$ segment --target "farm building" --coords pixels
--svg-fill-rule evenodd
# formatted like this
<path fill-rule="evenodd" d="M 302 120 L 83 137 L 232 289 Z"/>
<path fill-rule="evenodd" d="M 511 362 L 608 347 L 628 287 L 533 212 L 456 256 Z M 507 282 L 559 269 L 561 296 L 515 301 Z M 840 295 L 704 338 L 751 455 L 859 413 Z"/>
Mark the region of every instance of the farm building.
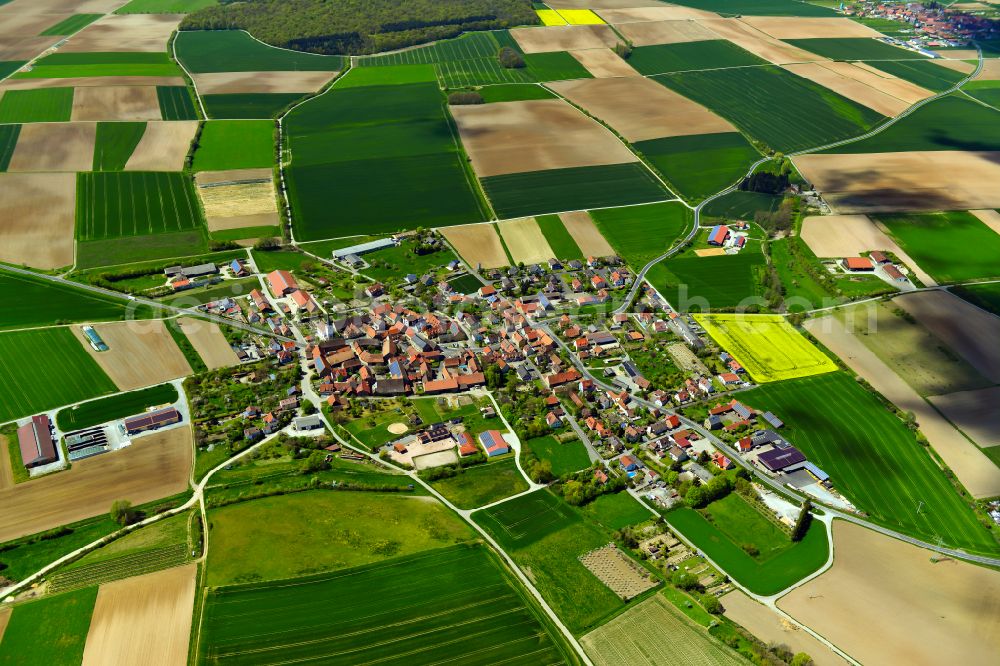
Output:
<path fill-rule="evenodd" d="M 92 326 L 85 326 L 81 329 L 94 350 L 99 352 L 106 351 L 109 349 L 106 343 L 102 339 Z"/>
<path fill-rule="evenodd" d="M 708 240 L 708 244 L 716 246 L 723 246 L 730 235 L 729 228 L 725 225 L 716 225 L 711 229 Z"/>
<path fill-rule="evenodd" d="M 396 242 L 391 238 L 387 238 L 354 245 L 332 251 L 332 255 L 334 259 L 345 259 L 351 255 L 355 255 L 359 256 L 371 252 L 396 246 Z"/>
<path fill-rule="evenodd" d="M 125 419 L 124 423 L 125 429 L 127 434 L 131 435 L 158 428 L 164 426 L 180 422 L 181 416 L 179 412 L 173 407 L 169 407 Z"/>
<path fill-rule="evenodd" d="M 284 270 L 275 270 L 267 275 L 267 277 L 272 293 L 279 297 L 289 294 L 299 289 L 297 282 L 289 272 Z"/>
<path fill-rule="evenodd" d="M 303 431 L 321 429 L 323 426 L 322 422 L 319 416 L 314 414 L 309 416 L 297 417 L 293 420 L 294 427 L 296 430 Z"/>
<path fill-rule="evenodd" d="M 469 434 L 465 432 L 455 435 L 455 439 L 458 443 L 460 456 L 464 457 L 467 456 L 472 455 L 478 452 L 478 448 Z"/>
<path fill-rule="evenodd" d="M 870 259 L 877 264 L 881 265 L 882 264 L 889 263 L 889 259 L 882 251 L 875 250 L 870 253 Z"/>
<path fill-rule="evenodd" d="M 849 257 L 842 260 L 842 266 L 849 271 L 870 271 L 874 270 L 874 265 L 871 259 L 864 257 Z"/>
<path fill-rule="evenodd" d="M 758 457 L 758 461 L 767 468 L 770 472 L 777 472 L 785 470 L 793 466 L 806 462 L 805 456 L 796 447 L 789 447 L 784 449 L 778 448 L 761 453 Z"/>
<path fill-rule="evenodd" d="M 479 440 L 489 457 L 505 454 L 509 452 L 509 447 L 499 430 L 490 430 L 479 434 Z"/>
<path fill-rule="evenodd" d="M 895 265 L 890 263 L 883 266 L 886 275 L 895 282 L 907 282 L 907 278 Z"/>
<path fill-rule="evenodd" d="M 18 429 L 17 433 L 22 462 L 27 469 L 54 462 L 58 459 L 52 435 L 50 419 L 47 415 L 37 415 L 32 417 L 31 421 Z"/>

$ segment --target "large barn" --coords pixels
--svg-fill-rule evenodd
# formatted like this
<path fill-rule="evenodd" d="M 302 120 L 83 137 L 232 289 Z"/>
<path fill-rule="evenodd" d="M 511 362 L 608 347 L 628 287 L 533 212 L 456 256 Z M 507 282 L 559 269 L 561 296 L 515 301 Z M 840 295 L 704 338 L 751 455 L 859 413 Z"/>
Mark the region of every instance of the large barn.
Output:
<path fill-rule="evenodd" d="M 19 428 L 17 432 L 22 461 L 26 468 L 31 468 L 55 462 L 58 458 L 52 436 L 50 420 L 47 415 L 35 415 L 30 422 Z"/>

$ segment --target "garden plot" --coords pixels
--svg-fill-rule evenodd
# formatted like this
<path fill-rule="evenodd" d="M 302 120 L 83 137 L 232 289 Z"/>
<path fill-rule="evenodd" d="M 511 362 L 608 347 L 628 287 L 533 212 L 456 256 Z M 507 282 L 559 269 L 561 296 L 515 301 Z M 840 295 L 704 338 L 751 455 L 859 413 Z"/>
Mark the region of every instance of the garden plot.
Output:
<path fill-rule="evenodd" d="M 888 117 L 897 115 L 919 100 L 933 96 L 932 92 L 898 78 L 879 77 L 870 72 L 848 63 L 801 63 L 783 65 L 783 69 L 814 82 Z"/>
<path fill-rule="evenodd" d="M 843 521 L 835 521 L 833 527 L 835 558 L 831 569 L 778 600 L 779 608 L 812 629 L 862 663 L 882 664 L 990 663 L 1000 651 L 1000 616 L 997 612 L 997 601 L 1000 597 L 1000 572 L 944 557 Z"/>
<path fill-rule="evenodd" d="M 97 86 L 80 88 L 74 92 L 71 119 L 75 121 L 104 121 L 161 120 L 161 115 L 157 92 L 154 86 Z"/>
<path fill-rule="evenodd" d="M 177 321 L 178 325 L 208 368 L 210 370 L 239 364 L 239 360 L 217 323 L 185 317 L 181 317 Z"/>
<path fill-rule="evenodd" d="M 179 171 L 184 168 L 186 157 L 198 126 L 198 121 L 152 121 L 147 123 L 143 135 L 125 166 L 126 171 Z"/>
<path fill-rule="evenodd" d="M 73 234 L 75 215 L 76 173 L 0 173 L 0 217 L 4 222 L 0 227 L 0 260 L 15 264 L 25 264 L 36 268 L 51 269 L 73 265 L 74 258 Z"/>
<path fill-rule="evenodd" d="M 573 238 L 582 253 L 586 256 L 602 257 L 615 255 L 615 251 L 597 228 L 589 213 L 585 211 L 577 211 L 568 213 L 560 213 L 559 217 L 566 229 Z"/>
<path fill-rule="evenodd" d="M 795 165 L 803 176 L 817 188 L 835 211 L 842 213 L 955 210 L 962 210 L 1000 207 L 1000 189 L 995 186 L 1000 180 L 1000 153 L 961 151 L 911 151 L 855 154 L 822 154 L 802 155 L 794 158 Z"/>
<path fill-rule="evenodd" d="M 638 72 L 614 52 L 609 49 L 589 49 L 585 50 L 574 51 L 570 54 L 585 67 L 590 74 L 597 78 L 611 78 L 616 77 L 639 76 Z"/>
<path fill-rule="evenodd" d="M 650 574 L 624 554 L 614 544 L 610 544 L 601 548 L 588 552 L 580 557 L 580 561 L 603 583 L 623 600 L 627 600 L 635 597 L 658 585 L 658 581 Z"/>
<path fill-rule="evenodd" d="M 74 462 L 72 469 L 18 484 L 11 488 L 0 490 L 0 504 L 6 508 L 0 515 L 0 542 L 39 532 L 107 513 L 114 500 L 127 499 L 137 506 L 182 492 L 188 488 L 193 449 L 192 434 L 189 425 L 145 435 L 134 440 L 131 446 L 116 451 Z"/>
<path fill-rule="evenodd" d="M 1000 446 L 1000 411 L 997 407 L 1000 403 L 1000 387 L 991 387 L 982 389 L 952 393 L 928 398 L 933 405 L 939 410 L 966 435 L 981 447 Z"/>
<path fill-rule="evenodd" d="M 555 26 L 516 28 L 509 30 L 510 34 L 525 54 L 604 48 L 612 48 L 619 41 L 611 27 L 604 25 L 568 25 L 566 26 Z"/>
<path fill-rule="evenodd" d="M 498 223 L 497 227 L 510 254 L 515 263 L 535 264 L 544 262 L 555 256 L 546 239 L 534 218 L 525 218 Z"/>
<path fill-rule="evenodd" d="M 94 328 L 110 349 L 106 351 L 94 351 L 80 326 L 72 326 L 71 330 L 89 354 L 108 375 L 120 390 L 128 391 L 149 386 L 192 374 L 192 370 L 171 336 L 162 320 L 131 321 L 94 324 Z"/>
<path fill-rule="evenodd" d="M 220 72 L 193 74 L 194 84 L 199 94 L 280 93 L 304 93 L 317 91 L 340 72 L 334 71 L 264 71 L 260 72 Z"/>
<path fill-rule="evenodd" d="M 171 33 L 176 29 L 183 18 L 182 14 L 139 14 L 117 15 L 112 14 L 99 20 L 73 36 L 60 48 L 60 52 L 70 53 L 81 52 L 118 52 L 123 51 L 164 52 Z"/>
<path fill-rule="evenodd" d="M 457 106 L 451 108 L 462 140 L 477 174 L 481 178 L 506 174 L 580 167 L 638 162 L 637 158 L 608 130 L 562 100 L 532 100 L 481 105 Z"/>
<path fill-rule="evenodd" d="M 45 123 L 43 124 L 27 124 L 21 127 L 15 149 L 8 166 L 8 171 L 86 171 L 92 168 L 96 136 L 96 123 Z"/>
<path fill-rule="evenodd" d="M 831 17 L 763 16 L 746 16 L 739 19 L 744 23 L 778 40 L 820 38 L 874 38 L 883 37 L 880 33 L 869 27 L 848 18 Z"/>
<path fill-rule="evenodd" d="M 732 124 L 706 108 L 651 80 L 641 77 L 623 77 L 612 79 L 590 79 L 558 82 L 547 84 L 555 91 L 612 127 L 628 141 L 633 142 L 665 137 L 730 132 L 736 131 Z"/>
<path fill-rule="evenodd" d="M 699 20 L 700 24 L 747 51 L 774 64 L 783 64 L 801 62 L 823 61 L 827 59 L 776 39 L 759 31 L 738 19 L 714 18 L 716 19 Z"/>
<path fill-rule="evenodd" d="M 699 23 L 691 20 L 669 20 L 652 22 L 633 22 L 616 25 L 616 29 L 620 32 L 636 46 L 643 46 L 704 41 L 719 39 L 718 35 Z"/>
<path fill-rule="evenodd" d="M 106 664 L 144 664 L 148 666 L 169 666 L 186 663 L 187 659 L 196 584 L 197 564 L 183 566 L 100 585 L 90 625 L 82 662 L 84 666 L 100 666 Z"/>
<path fill-rule="evenodd" d="M 456 251 L 471 267 L 492 268 L 507 266 L 509 262 L 503 246 L 493 224 L 487 223 L 446 227 L 439 230 Z"/>

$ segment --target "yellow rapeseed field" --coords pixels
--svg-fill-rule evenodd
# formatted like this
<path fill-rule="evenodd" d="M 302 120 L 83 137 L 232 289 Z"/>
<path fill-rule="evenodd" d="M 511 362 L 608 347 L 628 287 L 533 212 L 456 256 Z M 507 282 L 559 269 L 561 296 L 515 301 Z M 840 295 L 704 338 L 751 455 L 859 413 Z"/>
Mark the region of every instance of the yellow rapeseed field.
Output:
<path fill-rule="evenodd" d="M 599 16 L 589 9 L 562 9 L 557 12 L 567 24 L 574 25 L 596 25 L 605 23 Z"/>
<path fill-rule="evenodd" d="M 566 25 L 566 21 L 561 17 L 559 13 L 554 10 L 547 9 L 545 10 L 535 10 L 540 19 L 545 26 Z"/>
<path fill-rule="evenodd" d="M 837 370 L 836 364 L 795 329 L 780 315 L 724 314 L 694 314 L 694 318 L 716 342 L 743 366 L 755 382 L 762 383 L 809 376 Z"/>

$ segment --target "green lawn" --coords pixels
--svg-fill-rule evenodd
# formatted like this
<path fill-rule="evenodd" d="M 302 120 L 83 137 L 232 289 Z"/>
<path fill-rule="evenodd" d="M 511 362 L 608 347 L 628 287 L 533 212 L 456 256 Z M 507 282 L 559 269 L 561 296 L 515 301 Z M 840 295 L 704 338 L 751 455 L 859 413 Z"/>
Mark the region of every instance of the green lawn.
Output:
<path fill-rule="evenodd" d="M 206 122 L 202 129 L 197 150 L 194 155 L 193 170 L 197 172 L 247 168 L 270 167 L 275 163 L 275 122 L 268 120 L 217 120 Z"/>
<path fill-rule="evenodd" d="M 73 96 L 73 88 L 44 88 L 29 90 L 7 90 L 0 100 L 0 123 L 53 122 L 62 122 L 69 121 L 71 116 Z"/>
<path fill-rule="evenodd" d="M 124 302 L 39 278 L 5 272 L 0 272 L 0 296 L 6 304 L 0 330 L 48 325 L 68 321 L 94 321 L 120 319 L 124 317 L 126 310 Z M 142 308 L 138 314 L 148 317 L 149 312 Z"/>
<path fill-rule="evenodd" d="M 14 608 L 0 644 L 0 665 L 45 664 L 52 666 L 73 665 L 81 663 L 92 614 L 98 591 L 98 587 L 90 587 L 73 592 L 52 596 L 19 605 Z"/>
<path fill-rule="evenodd" d="M 761 157 L 757 150 L 738 132 L 673 137 L 637 142 L 634 147 L 643 154 L 681 196 L 690 201 L 698 201 L 735 183 L 745 175 L 751 164 Z"/>
<path fill-rule="evenodd" d="M 590 460 L 584 442 L 577 440 L 565 443 L 561 443 L 550 435 L 527 440 L 522 443 L 525 456 L 533 455 L 540 460 L 547 460 L 551 462 L 553 474 L 559 477 L 577 472 L 590 466 Z"/>
<path fill-rule="evenodd" d="M 888 228 L 891 235 L 915 262 L 937 281 L 941 283 L 1000 277 L 1000 235 L 969 212 L 958 212 L 937 213 L 880 215 L 876 218 Z"/>
<path fill-rule="evenodd" d="M 695 70 L 764 65 L 768 62 L 726 40 L 720 39 L 701 41 L 635 47 L 627 63 L 644 75 L 652 75 Z"/>
<path fill-rule="evenodd" d="M 40 78 L 62 78 L 108 76 L 151 76 L 166 77 L 181 76 L 182 72 L 166 52 L 91 52 L 69 53 L 55 52 L 36 61 L 29 72 L 21 72 L 12 77 L 17 79 Z"/>
<path fill-rule="evenodd" d="M 944 67 L 931 60 L 909 60 L 905 61 L 873 61 L 868 64 L 892 75 L 910 82 L 934 92 L 940 92 L 948 89 L 966 77 L 966 74 Z"/>
<path fill-rule="evenodd" d="M 605 494 L 586 504 L 581 509 L 582 513 L 589 519 L 597 523 L 606 529 L 612 531 L 647 521 L 654 517 L 649 510 L 632 497 L 628 492 L 623 491 L 613 494 Z"/>
<path fill-rule="evenodd" d="M 669 202 L 642 206 L 634 206 L 612 209 L 595 210 L 590 213 L 597 227 L 620 256 L 624 259 L 636 270 L 641 269 L 646 263 L 663 253 L 688 231 L 691 224 L 692 215 L 689 209 L 677 202 Z"/>
<path fill-rule="evenodd" d="M 186 86 L 157 86 L 157 94 L 161 115 L 164 120 L 194 120 L 199 118 L 198 113 L 195 108 L 194 100 L 191 93 Z"/>
<path fill-rule="evenodd" d="M 67 18 L 60 21 L 40 33 L 43 36 L 65 36 L 72 35 L 105 15 L 98 13 L 81 13 L 79 14 L 73 14 Z"/>
<path fill-rule="evenodd" d="M 20 132 L 21 125 L 15 124 L 0 125 L 0 172 L 6 171 L 8 167 L 16 145 Z"/>
<path fill-rule="evenodd" d="M 779 382 L 741 393 L 740 402 L 759 410 L 771 410 L 789 426 L 783 432 L 809 459 L 831 476 L 833 484 L 873 521 L 932 542 L 940 538 L 944 544 L 973 551 L 994 553 L 1000 550 L 991 534 L 981 526 L 972 511 L 954 489 L 928 453 L 898 418 L 846 373 L 834 372 L 807 378 Z"/>
<path fill-rule="evenodd" d="M 146 127 L 146 122 L 97 122 L 96 139 L 92 171 L 120 171 L 124 169 L 127 162 L 144 134 Z"/>
<path fill-rule="evenodd" d="M 355 566 L 467 541 L 472 537 L 472 530 L 437 501 L 398 494 L 322 490 L 269 497 L 214 509 L 209 513 L 210 535 L 207 582 L 209 586 L 287 578 Z"/>
<path fill-rule="evenodd" d="M 246 32 L 233 30 L 229 31 L 181 31 L 175 41 L 175 49 L 178 57 L 188 71 L 195 73 L 248 71 L 338 71 L 343 68 L 344 60 L 341 56 L 326 56 L 275 48 L 254 39 Z"/>
<path fill-rule="evenodd" d="M 566 229 L 558 215 L 543 215 L 537 217 L 536 221 L 556 257 L 562 260 L 583 259 L 583 254 L 573 237 Z"/>
<path fill-rule="evenodd" d="M 56 422 L 60 430 L 64 432 L 86 428 L 113 420 L 139 414 L 151 407 L 175 402 L 179 398 L 176 388 L 169 383 L 148 388 L 99 399 L 76 407 L 61 410 L 56 417 Z"/>
<path fill-rule="evenodd" d="M 529 489 L 528 484 L 517 468 L 515 459 L 511 457 L 500 461 L 489 462 L 464 469 L 455 476 L 435 481 L 431 485 L 459 509 L 472 509 L 498 501 Z"/>

